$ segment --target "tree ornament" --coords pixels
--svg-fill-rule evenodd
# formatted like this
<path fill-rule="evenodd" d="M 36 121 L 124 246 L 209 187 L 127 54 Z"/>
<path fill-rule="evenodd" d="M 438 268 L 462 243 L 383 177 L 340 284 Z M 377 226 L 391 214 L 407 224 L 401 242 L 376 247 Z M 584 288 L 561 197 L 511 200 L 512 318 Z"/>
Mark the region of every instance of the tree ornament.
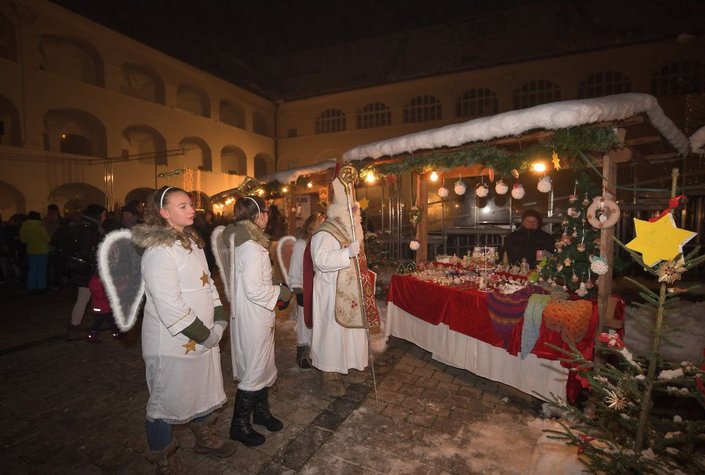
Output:
<path fill-rule="evenodd" d="M 590 260 L 591 262 L 590 266 L 590 270 L 596 274 L 601 276 L 607 273 L 609 269 L 607 258 L 603 256 L 590 256 Z"/>
<path fill-rule="evenodd" d="M 409 248 L 413 251 L 417 251 L 420 247 L 420 242 L 416 240 L 412 240 L 409 244 Z"/>
<path fill-rule="evenodd" d="M 519 171 L 516 169 L 512 169 L 511 171 L 511 175 L 516 179 L 520 178 L 519 177 Z"/>
<path fill-rule="evenodd" d="M 582 203 L 584 207 L 586 207 L 590 205 L 590 200 L 588 199 L 588 195 L 586 192 L 583 200 Z"/>
<path fill-rule="evenodd" d="M 438 188 L 437 193 L 440 198 L 443 199 L 447 198 L 449 194 L 449 190 L 444 186 L 442 186 Z"/>
<path fill-rule="evenodd" d="M 478 197 L 483 198 L 487 196 L 488 196 L 489 190 L 488 186 L 483 182 L 477 184 L 475 192 Z"/>
<path fill-rule="evenodd" d="M 616 411 L 620 412 L 626 408 L 627 402 L 624 394 L 621 389 L 617 389 L 613 391 L 611 390 L 607 390 L 607 395 L 605 398 L 605 402 L 609 408 L 613 409 Z"/>
<path fill-rule="evenodd" d="M 511 193 L 512 198 L 517 199 L 517 200 L 522 199 L 525 195 L 525 190 L 522 184 L 516 182 L 513 186 Z"/>
<path fill-rule="evenodd" d="M 508 186 L 504 183 L 502 179 L 499 179 L 495 185 L 495 191 L 497 195 L 505 195 L 508 191 L 509 190 Z"/>
<path fill-rule="evenodd" d="M 578 289 L 574 292 L 580 297 L 585 297 L 588 293 L 589 291 L 585 282 L 581 282 Z"/>
<path fill-rule="evenodd" d="M 682 246 L 695 237 L 697 233 L 677 228 L 675 222 L 671 213 L 668 213 L 654 222 L 645 221 L 634 218 L 636 237 L 625 245 L 629 249 L 641 253 L 644 264 L 652 268 L 661 261 L 666 261 L 674 259 L 682 252 Z"/>
<path fill-rule="evenodd" d="M 662 262 L 659 266 L 657 270 L 657 274 L 659 277 L 658 282 L 665 282 L 669 284 L 672 284 L 681 279 L 681 275 L 687 270 L 684 265 L 682 261 L 675 261 L 671 260 L 671 261 Z"/>
<path fill-rule="evenodd" d="M 420 219 L 421 215 L 421 210 L 416 206 L 412 206 L 409 210 L 409 221 L 413 226 L 417 225 Z"/>
<path fill-rule="evenodd" d="M 538 191 L 542 192 L 543 193 L 547 193 L 551 191 L 552 189 L 552 184 L 550 176 L 543 176 L 539 181 L 537 187 Z"/>
<path fill-rule="evenodd" d="M 454 187 L 454 191 L 457 195 L 461 196 L 465 194 L 467 187 L 465 183 L 460 179 L 455 183 Z"/>
<path fill-rule="evenodd" d="M 604 229 L 612 227 L 618 222 L 620 215 L 620 210 L 610 193 L 606 193 L 602 196 L 598 196 L 594 198 L 592 204 L 588 207 L 586 215 L 590 225 L 597 229 Z"/>

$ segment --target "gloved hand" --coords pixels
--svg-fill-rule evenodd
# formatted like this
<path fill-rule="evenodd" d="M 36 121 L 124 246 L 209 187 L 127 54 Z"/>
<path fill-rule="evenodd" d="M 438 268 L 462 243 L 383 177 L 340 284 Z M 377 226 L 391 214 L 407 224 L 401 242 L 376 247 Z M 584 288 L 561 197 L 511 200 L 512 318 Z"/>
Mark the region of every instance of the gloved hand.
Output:
<path fill-rule="evenodd" d="M 200 344 L 208 348 L 213 348 L 218 344 L 221 339 L 225 329 L 227 322 L 216 321 L 213 327 L 211 327 L 209 336 L 205 341 Z"/>
<path fill-rule="evenodd" d="M 358 241 L 354 241 L 349 244 L 347 248 L 350 259 L 358 255 L 360 251 L 360 242 Z"/>
<path fill-rule="evenodd" d="M 299 306 L 303 306 L 304 299 L 303 290 L 302 288 L 293 288 L 292 290 L 296 298 L 297 303 Z"/>
<path fill-rule="evenodd" d="M 287 308 L 291 299 L 293 294 L 289 288 L 285 285 L 279 284 L 280 290 L 279 296 L 277 302 L 277 309 L 283 310 Z"/>

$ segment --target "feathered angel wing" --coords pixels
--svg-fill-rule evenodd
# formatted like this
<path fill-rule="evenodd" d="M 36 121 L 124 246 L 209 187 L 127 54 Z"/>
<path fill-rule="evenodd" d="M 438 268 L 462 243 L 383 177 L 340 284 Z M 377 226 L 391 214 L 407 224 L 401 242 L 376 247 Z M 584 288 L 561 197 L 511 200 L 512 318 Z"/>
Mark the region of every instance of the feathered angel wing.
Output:
<path fill-rule="evenodd" d="M 232 303 L 230 283 L 229 277 L 230 273 L 229 270 L 231 266 L 231 258 L 230 251 L 225 244 L 222 237 L 225 226 L 220 225 L 214 229 L 211 235 L 211 246 L 219 271 L 220 276 L 223 283 L 228 301 Z"/>
<path fill-rule="evenodd" d="M 130 230 L 122 229 L 108 233 L 105 237 L 98 250 L 98 271 L 107 293 L 116 323 L 121 330 L 125 332 L 129 330 L 134 326 L 145 290 L 144 282 L 141 275 L 141 257 L 133 243 Z"/>
<path fill-rule="evenodd" d="M 289 285 L 289 267 L 294 245 L 296 241 L 296 237 L 288 235 L 290 236 L 283 236 L 277 243 L 276 251 L 278 262 L 282 275 L 287 286 Z"/>

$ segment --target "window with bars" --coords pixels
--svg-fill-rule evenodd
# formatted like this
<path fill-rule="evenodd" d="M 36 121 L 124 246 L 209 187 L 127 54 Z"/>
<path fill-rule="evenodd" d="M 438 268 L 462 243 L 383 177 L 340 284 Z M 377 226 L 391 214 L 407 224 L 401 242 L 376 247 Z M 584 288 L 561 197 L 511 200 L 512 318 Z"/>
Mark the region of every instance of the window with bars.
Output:
<path fill-rule="evenodd" d="M 652 75 L 651 84 L 651 93 L 655 96 L 659 97 L 690 94 L 705 93 L 705 64 L 695 61 L 680 61 L 669 64 L 663 67 Z"/>
<path fill-rule="evenodd" d="M 421 95 L 413 98 L 410 102 L 405 105 L 403 112 L 403 122 L 407 123 L 424 122 L 442 119 L 442 106 L 439 99 L 430 95 Z"/>
<path fill-rule="evenodd" d="M 345 113 L 338 109 L 328 109 L 323 111 L 316 120 L 315 127 L 315 133 L 320 134 L 338 132 L 346 130 L 346 117 Z"/>
<path fill-rule="evenodd" d="M 523 85 L 513 93 L 513 109 L 520 109 L 561 100 L 561 92 L 559 86 L 549 80 L 531 80 Z"/>
<path fill-rule="evenodd" d="M 579 84 L 578 95 L 579 99 L 599 97 L 607 95 L 631 92 L 631 82 L 628 77 L 619 72 L 607 70 L 598 72 L 590 75 Z"/>
<path fill-rule="evenodd" d="M 363 107 L 357 114 L 357 128 L 360 129 L 381 127 L 391 125 L 391 108 L 384 103 L 380 102 L 373 102 Z"/>
<path fill-rule="evenodd" d="M 475 88 L 466 91 L 456 99 L 456 117 L 480 117 L 492 115 L 498 113 L 498 97 L 494 92 L 486 88 Z"/>

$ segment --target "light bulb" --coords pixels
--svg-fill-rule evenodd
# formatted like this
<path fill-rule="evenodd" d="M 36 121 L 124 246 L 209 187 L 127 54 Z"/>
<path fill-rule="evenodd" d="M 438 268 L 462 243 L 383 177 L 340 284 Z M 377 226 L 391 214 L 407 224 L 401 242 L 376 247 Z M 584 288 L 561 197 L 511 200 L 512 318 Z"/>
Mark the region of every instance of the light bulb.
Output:
<path fill-rule="evenodd" d="M 436 171 L 433 171 L 430 175 L 430 180 L 433 182 L 439 181 L 438 180 L 439 177 Z"/>

